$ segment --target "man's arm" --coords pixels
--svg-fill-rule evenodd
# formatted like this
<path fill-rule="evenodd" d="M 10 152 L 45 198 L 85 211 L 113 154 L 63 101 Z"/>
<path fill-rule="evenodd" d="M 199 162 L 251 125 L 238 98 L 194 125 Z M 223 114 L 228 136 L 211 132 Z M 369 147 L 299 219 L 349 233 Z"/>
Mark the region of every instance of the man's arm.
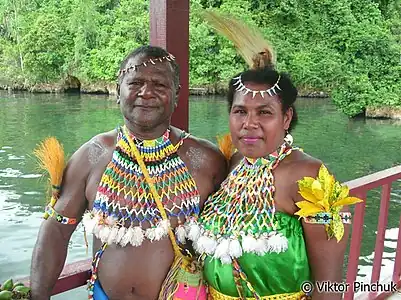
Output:
<path fill-rule="evenodd" d="M 235 152 L 230 159 L 229 164 L 229 171 L 231 172 L 239 163 L 243 158 L 243 154 L 242 156 L 239 152 Z"/>
<path fill-rule="evenodd" d="M 203 145 L 203 150 L 207 159 L 204 160 L 202 166 L 205 171 L 212 176 L 213 182 L 213 187 L 215 189 L 209 192 L 211 193 L 219 189 L 220 185 L 228 175 L 228 171 L 229 163 L 223 154 L 216 145 L 206 140 L 200 140 L 202 147 Z"/>
<path fill-rule="evenodd" d="M 62 224 L 50 217 L 43 222 L 40 228 L 36 244 L 33 251 L 30 280 L 32 296 L 32 300 L 50 299 L 52 290 L 63 268 L 65 262 L 69 240 L 77 225 Z M 85 190 L 86 182 L 90 172 L 90 164 L 88 160 L 88 144 L 84 144 L 70 159 L 64 172 L 60 196 L 54 207 L 55 211 L 63 216 L 80 220 L 87 206 L 87 201 L 85 195 Z"/>

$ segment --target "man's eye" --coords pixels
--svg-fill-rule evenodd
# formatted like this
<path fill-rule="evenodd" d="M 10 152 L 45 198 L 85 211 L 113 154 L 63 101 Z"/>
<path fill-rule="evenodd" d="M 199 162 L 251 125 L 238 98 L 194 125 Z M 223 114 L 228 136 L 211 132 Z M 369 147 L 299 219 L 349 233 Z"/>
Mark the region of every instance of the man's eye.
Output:
<path fill-rule="evenodd" d="M 261 113 L 259 114 L 264 114 L 271 115 L 271 112 L 267 110 L 263 110 L 259 112 Z"/>
<path fill-rule="evenodd" d="M 232 112 L 235 114 L 245 114 L 246 113 L 245 110 L 239 109 L 237 109 Z"/>
<path fill-rule="evenodd" d="M 167 86 L 165 84 L 156 82 L 155 85 L 157 87 L 163 88 Z"/>

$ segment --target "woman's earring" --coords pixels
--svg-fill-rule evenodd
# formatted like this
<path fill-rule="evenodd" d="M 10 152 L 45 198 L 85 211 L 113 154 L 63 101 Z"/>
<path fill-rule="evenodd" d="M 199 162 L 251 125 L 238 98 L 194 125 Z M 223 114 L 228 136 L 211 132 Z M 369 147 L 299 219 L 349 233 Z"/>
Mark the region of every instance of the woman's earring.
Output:
<path fill-rule="evenodd" d="M 116 103 L 119 104 L 120 104 L 120 98 L 121 97 L 117 96 Z"/>
<path fill-rule="evenodd" d="M 294 144 L 293 143 L 293 137 L 288 131 L 287 129 L 286 131 L 286 135 L 284 139 L 284 141 L 290 145 Z"/>

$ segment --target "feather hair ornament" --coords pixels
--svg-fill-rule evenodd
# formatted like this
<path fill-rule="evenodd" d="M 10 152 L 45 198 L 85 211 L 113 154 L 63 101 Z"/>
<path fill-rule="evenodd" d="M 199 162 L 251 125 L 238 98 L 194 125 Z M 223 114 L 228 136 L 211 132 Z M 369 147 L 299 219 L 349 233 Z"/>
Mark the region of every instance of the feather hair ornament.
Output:
<path fill-rule="evenodd" d="M 252 28 L 248 25 L 236 19 L 232 16 L 226 15 L 212 11 L 204 11 L 203 16 L 204 18 L 214 30 L 232 42 L 236 48 L 238 52 L 248 65 L 249 67 L 254 69 L 258 68 L 262 68 L 267 66 L 274 67 L 276 63 L 275 55 L 271 45 L 264 37 L 260 31 L 255 28 Z"/>

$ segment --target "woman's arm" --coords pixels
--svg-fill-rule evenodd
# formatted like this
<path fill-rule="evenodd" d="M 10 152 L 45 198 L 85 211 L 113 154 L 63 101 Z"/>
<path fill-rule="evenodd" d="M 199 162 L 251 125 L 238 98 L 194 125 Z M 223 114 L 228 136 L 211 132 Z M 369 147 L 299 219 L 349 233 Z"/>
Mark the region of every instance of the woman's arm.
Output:
<path fill-rule="evenodd" d="M 336 299 L 342 299 L 342 293 L 330 293 L 327 289 L 328 286 L 334 287 L 333 283 L 343 284 L 343 269 L 344 257 L 347 246 L 349 231 L 349 225 L 344 224 L 344 235 L 339 242 L 334 238 L 328 240 L 327 233 L 325 229 L 325 225 L 315 224 L 308 224 L 302 221 L 310 266 L 315 287 L 312 297 L 313 300 L 318 299 L 323 299 L 327 300 Z M 319 286 L 325 288 L 320 293 L 318 290 L 317 282 Z M 329 285 L 322 285 L 326 281 Z"/>
<path fill-rule="evenodd" d="M 314 284 L 314 291 L 312 295 L 312 300 L 319 299 L 330 300 L 341 299 L 343 290 L 337 287 L 339 285 L 344 288 L 343 271 L 344 256 L 346 251 L 349 233 L 349 224 L 344 224 L 341 219 L 340 224 L 337 223 L 337 228 L 343 227 L 344 231 L 342 235 L 337 233 L 339 230 L 328 230 L 327 225 L 321 224 L 311 223 L 303 218 L 302 222 L 310 267 Z M 320 207 L 332 216 L 331 212 L 335 212 L 333 199 L 337 197 L 332 196 L 330 201 L 322 201 L 323 198 L 317 199 L 327 192 L 325 190 L 330 190 L 329 186 L 332 186 L 332 190 L 331 195 L 336 195 L 334 185 L 335 179 L 328 173 L 327 168 L 320 172 L 322 164 L 315 160 L 305 161 L 302 167 L 302 176 L 300 179 L 307 177 L 316 179 L 319 175 L 325 179 L 321 186 L 323 193 L 316 192 L 315 199 L 307 193 L 312 193 L 312 189 L 303 189 L 303 196 L 298 188 L 294 199 L 297 206 L 302 208 L 301 201 L 305 204 L 309 201 L 312 206 L 305 207 L 296 213 L 304 217 L 309 209 L 312 216 L 317 212 L 313 213 L 313 205 Z M 337 217 L 340 207 L 342 212 L 349 212 L 348 207 L 339 206 L 337 210 Z M 316 185 L 312 188 L 316 190 Z M 342 197 L 338 195 L 338 200 Z M 329 238 L 329 234 L 333 235 Z"/>

